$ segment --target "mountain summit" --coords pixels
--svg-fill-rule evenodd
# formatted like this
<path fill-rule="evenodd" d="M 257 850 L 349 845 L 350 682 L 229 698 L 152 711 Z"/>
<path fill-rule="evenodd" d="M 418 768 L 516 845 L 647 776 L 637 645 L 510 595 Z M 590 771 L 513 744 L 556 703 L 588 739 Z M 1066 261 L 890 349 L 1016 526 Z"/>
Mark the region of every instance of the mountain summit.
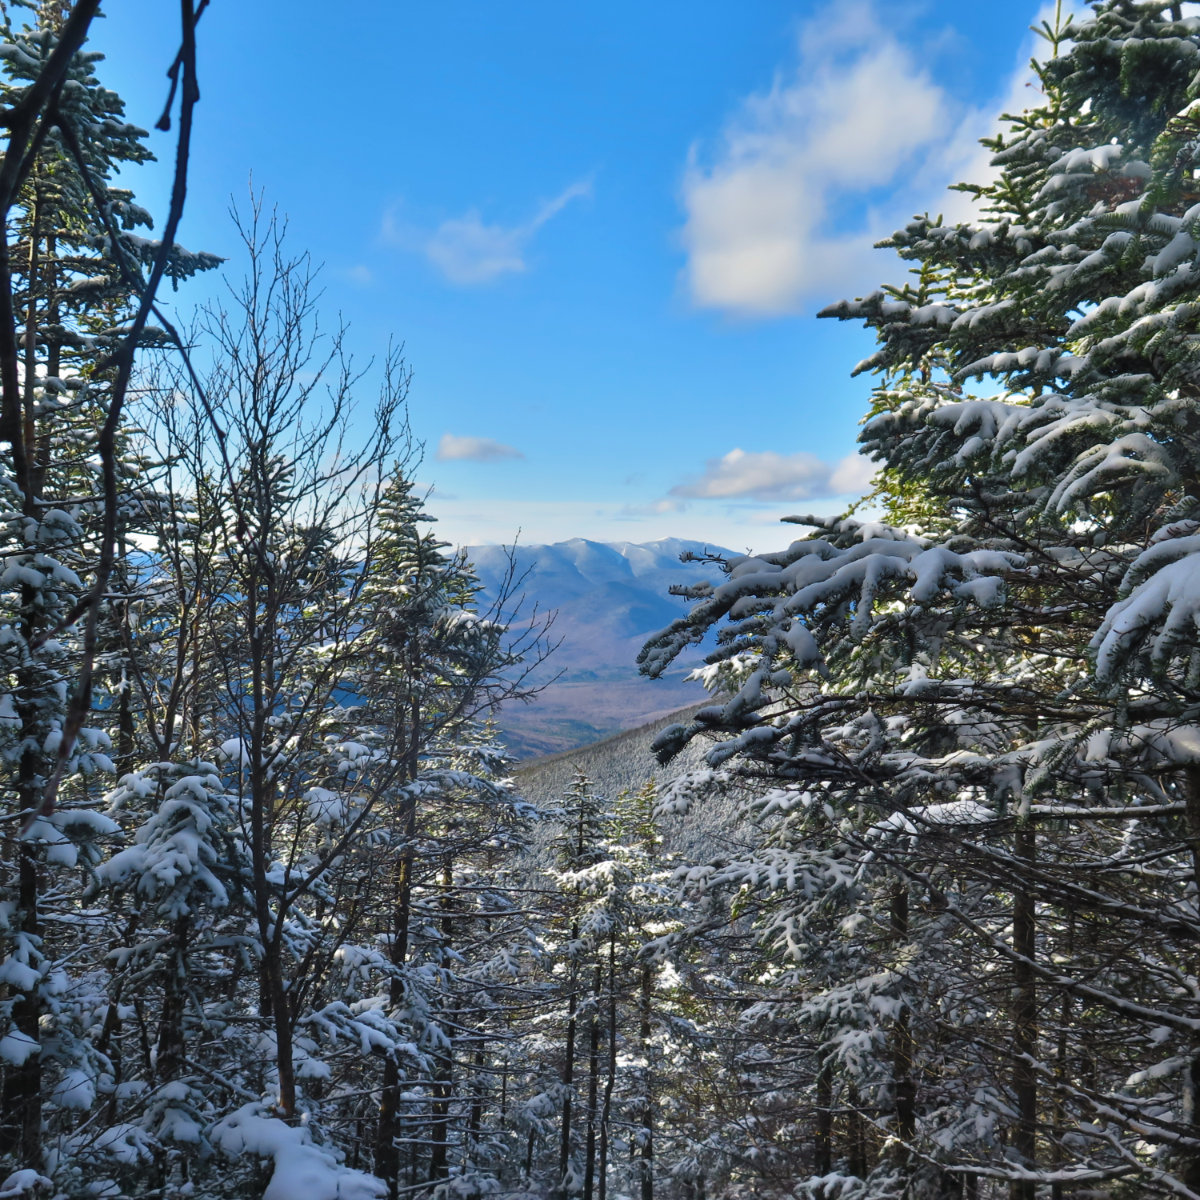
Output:
<path fill-rule="evenodd" d="M 704 688 L 684 677 L 700 661 L 703 651 L 662 679 L 652 681 L 637 674 L 636 656 L 646 638 L 686 612 L 686 601 L 669 594 L 671 584 L 694 584 L 713 577 L 713 567 L 679 561 L 682 553 L 729 552 L 703 543 L 671 538 L 645 543 L 603 543 L 576 538 L 550 545 L 467 547 L 467 553 L 488 595 L 494 595 L 507 572 L 511 553 L 529 610 L 534 605 L 557 614 L 552 633 L 562 644 L 540 673 L 545 680 L 562 673 L 531 705 L 512 705 L 501 713 L 499 724 L 513 753 L 522 758 L 564 751 L 645 723 L 704 698 Z"/>

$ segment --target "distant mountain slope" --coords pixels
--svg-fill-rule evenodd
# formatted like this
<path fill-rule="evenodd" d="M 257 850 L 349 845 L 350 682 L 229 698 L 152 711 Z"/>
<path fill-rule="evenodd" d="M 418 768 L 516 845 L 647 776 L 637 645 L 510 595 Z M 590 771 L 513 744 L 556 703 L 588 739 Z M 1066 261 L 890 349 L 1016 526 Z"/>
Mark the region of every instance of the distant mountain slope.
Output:
<path fill-rule="evenodd" d="M 678 776 L 707 768 L 704 759 L 712 744 L 700 737 L 692 742 L 666 767 L 660 766 L 650 748 L 657 735 L 669 725 L 687 722 L 700 705 L 694 705 L 639 727 L 620 732 L 598 742 L 562 753 L 517 764 L 512 774 L 519 795 L 546 811 L 559 807 L 578 770 L 588 778 L 593 792 L 612 805 L 623 791 L 635 791 L 653 777 L 660 788 Z M 734 798 L 718 787 L 710 787 L 685 815 L 661 816 L 656 824 L 664 840 L 664 849 L 691 862 L 702 862 L 729 850 L 734 841 L 745 835 Z M 532 837 L 536 853 L 550 855 L 548 847 L 554 825 L 535 826 Z"/>
<path fill-rule="evenodd" d="M 685 723 L 701 705 L 693 705 L 636 728 L 619 732 L 600 741 L 561 753 L 519 763 L 512 773 L 522 797 L 539 806 L 554 807 L 569 788 L 577 772 L 582 771 L 588 778 L 596 792 L 611 801 L 624 791 L 637 789 L 652 777 L 663 780 L 703 765 L 703 756 L 708 747 L 702 740 L 694 741 L 666 770 L 659 765 L 651 749 L 652 742 L 661 731 L 671 725 Z"/>
<path fill-rule="evenodd" d="M 713 567 L 678 561 L 682 553 L 721 549 L 675 538 L 648 543 L 598 543 L 579 538 L 551 545 L 518 546 L 512 553 L 528 606 L 558 612 L 552 635 L 563 643 L 541 674 L 544 680 L 561 671 L 563 676 L 530 705 L 512 705 L 501 714 L 500 726 L 513 753 L 522 759 L 568 750 L 636 726 L 703 699 L 704 690 L 684 677 L 703 657 L 703 648 L 658 681 L 639 676 L 635 658 L 646 638 L 686 612 L 687 602 L 668 593 L 670 585 L 696 583 L 716 576 Z M 466 550 L 487 592 L 493 595 L 509 568 L 508 548 L 480 545 Z"/>

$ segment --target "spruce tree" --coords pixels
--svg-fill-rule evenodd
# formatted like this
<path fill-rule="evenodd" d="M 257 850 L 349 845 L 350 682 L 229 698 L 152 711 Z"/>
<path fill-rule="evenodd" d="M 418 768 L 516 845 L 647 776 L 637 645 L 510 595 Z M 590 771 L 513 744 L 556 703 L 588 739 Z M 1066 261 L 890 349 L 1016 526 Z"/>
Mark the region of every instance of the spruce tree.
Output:
<path fill-rule="evenodd" d="M 1198 1188 L 1195 1015 L 1188 945 L 1196 933 L 1196 642 L 1195 533 L 1197 244 L 1194 235 L 1198 25 L 1178 5 L 1110 0 L 1083 19 L 1044 30 L 1053 56 L 1038 68 L 1043 99 L 991 142 L 999 180 L 976 189 L 981 218 L 955 225 L 920 217 L 888 241 L 914 264 L 911 282 L 825 311 L 873 327 L 879 348 L 861 367 L 880 376 L 862 441 L 877 462 L 891 514 L 912 525 L 791 518 L 816 530 L 781 552 L 727 562 L 727 578 L 643 653 L 651 673 L 706 629 L 724 623 L 713 668 L 727 695 L 663 739 L 664 754 L 703 731 L 723 739 L 713 758 L 780 784 L 799 836 L 717 873 L 728 885 L 760 888 L 770 929 L 813 928 L 799 897 L 828 871 L 862 889 L 867 908 L 841 900 L 848 943 L 874 924 L 858 973 L 874 1094 L 854 1100 L 873 1130 L 863 1155 L 849 1136 L 833 1153 L 870 1194 L 940 1195 L 990 1180 L 1016 1200 L 1087 1185 L 1115 1196 L 1186 1193 Z M 838 1015 L 822 1035 L 822 1059 L 854 1041 L 832 980 L 810 1000 L 807 1019 Z M 897 993 L 883 985 L 894 950 L 904 951 Z M 820 1067 L 803 1087 L 830 1095 Z"/>
<path fill-rule="evenodd" d="M 96 997 L 64 974 L 56 959 L 78 951 L 82 929 L 73 915 L 46 908 L 64 866 L 92 867 L 99 853 L 90 843 L 115 827 L 96 811 L 95 775 L 112 770 L 107 733 L 82 724 L 93 697 L 90 633 L 111 616 L 112 604 L 96 592 L 109 572 L 115 529 L 139 503 L 120 461 L 122 377 L 113 360 L 131 336 L 126 326 L 139 298 L 141 268 L 163 248 L 133 231 L 150 224 L 149 216 L 110 181 L 117 168 L 147 159 L 143 132 L 125 122 L 121 100 L 100 84 L 94 71 L 100 56 L 76 50 L 91 14 L 43 3 L 27 28 L 3 25 L 3 104 L 12 117 L 4 173 L 7 187 L 3 290 L 6 327 L 0 338 L 3 364 L 4 496 L 3 654 L 6 761 L 12 801 L 6 824 L 3 912 L 7 994 L 0 1004 L 4 1069 L 0 1095 L 0 1153 L 34 1170 L 45 1163 L 45 1122 L 65 1135 L 111 1075 L 111 1064 L 87 1037 L 87 1011 Z M 179 278 L 217 261 L 168 249 L 167 260 Z M 23 146 L 19 132 L 26 117 L 38 117 L 38 132 Z M 48 108 L 39 113 L 30 103 L 49 95 Z"/>

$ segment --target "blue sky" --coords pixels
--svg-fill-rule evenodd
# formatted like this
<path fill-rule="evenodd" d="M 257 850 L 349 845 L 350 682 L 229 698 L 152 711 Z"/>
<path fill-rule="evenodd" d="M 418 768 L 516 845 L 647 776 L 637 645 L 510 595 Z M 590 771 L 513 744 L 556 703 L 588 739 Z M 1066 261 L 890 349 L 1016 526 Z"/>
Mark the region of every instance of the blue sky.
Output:
<path fill-rule="evenodd" d="M 775 524 L 785 513 L 839 510 L 869 475 L 854 448 L 870 384 L 849 374 L 872 345 L 863 330 L 814 318 L 822 304 L 901 278 L 896 261 L 870 245 L 918 210 L 961 211 L 962 198 L 944 186 L 987 170 L 976 140 L 994 129 L 998 111 L 1022 105 L 1037 4 L 1022 0 L 844 0 L 830 4 L 756 0 L 571 3 L 447 0 L 443 3 L 214 0 L 200 26 L 201 105 L 183 242 L 237 258 L 227 207 L 254 186 L 289 216 L 291 243 L 323 264 L 324 310 L 349 322 L 351 346 L 363 361 L 402 340 L 413 375 L 410 419 L 425 452 L 418 472 L 443 535 L 456 542 L 656 539 L 670 535 L 765 551 L 790 537 Z M 131 119 L 149 129 L 161 108 L 172 47 L 171 6 L 160 0 L 114 0 L 92 44 L 109 56 L 100 76 L 125 97 Z M 128 181 L 152 212 L 164 212 L 165 169 L 141 168 Z"/>

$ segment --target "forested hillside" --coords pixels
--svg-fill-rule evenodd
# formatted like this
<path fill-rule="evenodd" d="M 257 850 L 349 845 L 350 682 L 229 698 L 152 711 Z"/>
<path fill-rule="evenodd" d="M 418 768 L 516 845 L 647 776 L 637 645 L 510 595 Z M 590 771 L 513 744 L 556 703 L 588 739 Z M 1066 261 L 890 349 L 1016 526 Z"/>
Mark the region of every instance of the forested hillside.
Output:
<path fill-rule="evenodd" d="M 696 741 L 665 767 L 658 761 L 652 745 L 663 730 L 691 717 L 702 705 L 695 705 L 648 723 L 572 750 L 514 764 L 513 777 L 523 797 L 540 806 L 550 806 L 568 790 L 577 773 L 583 773 L 602 794 L 615 796 L 624 791 L 636 791 L 653 778 L 665 780 L 702 765 L 705 748 Z"/>
<path fill-rule="evenodd" d="M 708 700 L 656 732 L 657 771 L 589 779 L 586 757 L 530 800 L 495 736 L 495 713 L 537 691 L 548 634 L 431 532 L 407 438 L 408 366 L 384 350 L 366 403 L 344 331 L 322 334 L 314 267 L 258 199 L 242 209 L 227 289 L 179 333 L 155 297 L 222 263 L 177 245 L 196 102 L 197 3 L 183 0 L 162 122 L 178 137 L 173 191 L 157 232 L 129 190 L 148 151 L 88 47 L 96 2 L 1 8 L 0 533 L 0 1199 L 387 1200 L 497 1196 L 595 1200 L 1126 1200 L 1200 1197 L 1200 22 L 1197 5 L 1109 0 L 1048 24 L 1030 110 L 1006 119 L 970 223 L 918 217 L 888 240 L 912 266 L 907 280 L 824 313 L 874 330 L 873 397 L 861 440 L 879 468 L 871 518 L 792 516 L 798 539 L 774 554 L 705 556 L 640 657 L 652 676 L 706 645 Z"/>

